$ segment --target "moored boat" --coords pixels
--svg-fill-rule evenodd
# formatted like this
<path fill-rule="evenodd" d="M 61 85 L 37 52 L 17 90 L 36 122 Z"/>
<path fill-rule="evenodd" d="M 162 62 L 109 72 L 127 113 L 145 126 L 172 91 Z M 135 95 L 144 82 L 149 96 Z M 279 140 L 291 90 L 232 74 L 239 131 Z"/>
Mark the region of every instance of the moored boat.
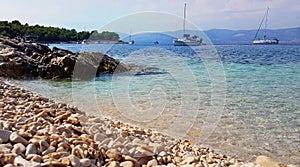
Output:
<path fill-rule="evenodd" d="M 279 40 L 275 38 L 276 39 L 261 39 L 255 40 L 254 39 L 253 44 L 278 44 L 279 42 Z"/>
<path fill-rule="evenodd" d="M 267 27 L 268 15 L 269 7 L 268 7 L 266 12 L 263 18 L 255 35 L 254 39 L 252 43 L 255 44 L 278 44 L 279 42 L 280 41 L 276 38 L 270 39 L 267 35 Z M 263 23 L 265 23 L 264 34 L 263 39 L 257 39 L 257 37 Z"/>
<path fill-rule="evenodd" d="M 186 34 L 185 32 L 185 28 L 186 12 L 186 4 L 184 4 L 184 15 L 183 32 L 183 38 L 174 39 L 173 41 L 173 45 L 176 46 L 198 46 L 202 44 L 202 38 L 197 37 L 199 36 L 193 35 L 191 36 L 190 34 Z"/>
<path fill-rule="evenodd" d="M 189 35 L 191 34 L 184 34 L 183 38 L 175 39 L 173 41 L 174 46 L 198 46 L 202 44 L 202 39 L 195 35 L 191 36 Z"/>

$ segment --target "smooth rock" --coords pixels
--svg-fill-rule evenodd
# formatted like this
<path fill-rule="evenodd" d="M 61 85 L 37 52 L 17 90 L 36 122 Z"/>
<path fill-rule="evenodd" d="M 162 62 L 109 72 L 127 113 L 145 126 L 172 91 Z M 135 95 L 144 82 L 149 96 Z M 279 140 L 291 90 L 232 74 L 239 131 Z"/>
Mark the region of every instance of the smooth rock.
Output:
<path fill-rule="evenodd" d="M 134 163 L 131 161 L 125 161 L 120 163 L 120 167 L 134 167 Z"/>
<path fill-rule="evenodd" d="M 149 161 L 148 160 L 147 167 L 152 167 L 157 166 L 158 163 L 156 159 L 153 159 Z"/>
<path fill-rule="evenodd" d="M 20 154 L 26 151 L 26 147 L 21 143 L 18 143 L 14 144 L 12 151 L 13 153 Z"/>
<path fill-rule="evenodd" d="M 25 132 L 21 131 L 20 130 L 18 134 L 25 139 L 29 139 L 32 138 L 32 134 Z"/>
<path fill-rule="evenodd" d="M 10 153 L 11 151 L 11 149 L 6 147 L 6 146 L 1 144 L 0 147 L 0 153 Z"/>
<path fill-rule="evenodd" d="M 68 157 L 70 161 L 72 166 L 76 167 L 80 167 L 80 160 L 77 156 L 73 155 L 69 155 Z"/>
<path fill-rule="evenodd" d="M 53 146 L 49 146 L 47 150 L 46 148 L 46 150 L 42 152 L 42 155 L 47 155 L 47 154 L 55 152 L 56 148 Z"/>
<path fill-rule="evenodd" d="M 42 140 L 40 140 L 39 143 L 39 151 L 42 152 L 48 149 L 50 145 L 46 142 L 48 141 Z"/>
<path fill-rule="evenodd" d="M 25 146 L 29 145 L 28 144 L 28 141 L 19 135 L 18 134 L 17 132 L 12 132 L 14 133 L 11 133 L 10 137 L 10 141 L 14 142 L 15 143 L 21 143 Z"/>
<path fill-rule="evenodd" d="M 80 159 L 80 166 L 83 167 L 89 167 L 91 164 L 91 160 L 86 158 L 82 159 Z"/>
<path fill-rule="evenodd" d="M 108 165 L 108 167 L 119 167 L 120 165 L 118 161 L 111 161 Z"/>
<path fill-rule="evenodd" d="M 40 163 L 43 162 L 43 157 L 39 155 L 35 154 L 31 154 L 27 155 L 26 159 L 31 161 L 34 162 Z"/>
<path fill-rule="evenodd" d="M 120 152 L 115 149 L 110 149 L 106 151 L 106 156 L 111 159 L 117 161 L 121 159 L 121 157 Z"/>
<path fill-rule="evenodd" d="M 37 154 L 37 150 L 36 146 L 32 144 L 28 144 L 27 148 L 26 146 L 26 150 L 25 154 L 26 156 L 30 154 Z"/>
<path fill-rule="evenodd" d="M 9 141 L 10 136 L 12 132 L 8 130 L 0 130 L 0 138 L 2 141 L 2 143 L 5 143 Z"/>
<path fill-rule="evenodd" d="M 64 164 L 66 166 L 68 166 L 70 163 L 70 159 L 67 157 L 63 157 L 60 159 L 63 165 Z"/>
<path fill-rule="evenodd" d="M 18 167 L 19 166 L 28 167 L 32 167 L 33 166 L 32 163 L 26 160 L 20 156 L 17 156 L 14 160 L 14 165 Z"/>
<path fill-rule="evenodd" d="M 140 152 L 142 156 L 153 156 L 154 154 L 148 150 L 146 150 L 146 149 L 141 147 L 137 147 L 136 150 L 136 151 Z"/>

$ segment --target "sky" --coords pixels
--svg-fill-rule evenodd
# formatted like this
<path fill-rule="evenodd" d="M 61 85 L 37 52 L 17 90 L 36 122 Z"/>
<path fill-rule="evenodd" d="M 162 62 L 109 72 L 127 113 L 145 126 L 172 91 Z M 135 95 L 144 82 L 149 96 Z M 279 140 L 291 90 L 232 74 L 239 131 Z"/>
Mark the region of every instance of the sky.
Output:
<path fill-rule="evenodd" d="M 101 29 L 101 27 L 109 27 L 113 23 L 119 22 L 121 24 L 114 24 L 114 26 L 120 26 L 124 32 L 134 31 L 136 27 L 144 25 L 154 25 L 157 27 L 164 27 L 164 30 L 180 29 L 182 27 L 183 7 L 185 2 L 187 5 L 187 13 L 186 11 L 187 20 L 190 24 L 202 30 L 215 29 L 213 28 L 240 30 L 257 29 L 268 7 L 270 8 L 268 18 L 268 28 L 273 29 L 296 27 L 300 27 L 300 0 L 25 0 L 10 0 L 1 2 L 0 19 L 9 21 L 18 20 L 22 23 L 27 23 L 31 25 L 37 24 L 41 25 L 57 27 L 64 27 L 70 29 L 76 29 L 77 31 Z M 133 19 L 129 19 L 131 16 L 140 17 L 138 20 Z M 178 20 L 169 24 L 173 19 L 169 18 L 175 18 Z M 150 16 L 144 15 L 148 12 Z"/>

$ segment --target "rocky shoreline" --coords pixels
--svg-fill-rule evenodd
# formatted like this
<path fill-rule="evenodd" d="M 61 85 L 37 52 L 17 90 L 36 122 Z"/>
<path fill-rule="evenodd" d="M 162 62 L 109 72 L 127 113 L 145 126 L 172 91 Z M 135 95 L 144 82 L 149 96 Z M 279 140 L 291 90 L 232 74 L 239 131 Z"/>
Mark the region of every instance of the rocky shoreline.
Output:
<path fill-rule="evenodd" d="M 0 76 L 6 77 L 19 78 L 38 78 L 36 77 L 47 79 L 62 79 L 75 77 L 81 79 L 90 79 L 101 74 L 110 74 L 120 72 L 125 72 L 130 70 L 130 66 L 127 66 L 112 58 L 106 55 L 99 53 L 72 53 L 72 52 L 54 47 L 52 50 L 48 47 L 44 45 L 36 43 L 29 43 L 19 42 L 19 40 L 7 38 L 9 37 L 0 36 Z"/>
<path fill-rule="evenodd" d="M 189 140 L 176 139 L 151 130 L 134 127 L 119 121 L 114 121 L 104 118 L 99 118 L 92 116 L 87 116 L 76 108 L 64 103 L 59 103 L 39 96 L 23 89 L 8 85 L 0 81 L 0 165 L 7 167 L 27 166 L 44 167 L 49 167 L 53 166 L 57 167 L 66 166 L 82 167 L 105 166 L 121 166 L 125 167 L 144 166 L 186 166 L 209 167 L 259 167 L 292 167 L 292 165 L 286 165 L 274 161 L 267 157 L 259 156 L 255 163 L 246 163 L 235 158 L 218 153 L 207 147 L 203 147 L 192 144 Z"/>
<path fill-rule="evenodd" d="M 113 166 L 131 167 L 146 166 L 169 166 L 226 167 L 294 167 L 277 162 L 267 157 L 259 156 L 254 163 L 247 163 L 236 158 L 224 155 L 209 148 L 195 145 L 190 140 L 177 139 L 152 130 L 136 127 L 117 121 L 86 115 L 75 107 L 64 103 L 59 103 L 32 93 L 26 90 L 9 85 L 0 80 L 0 166 L 9 167 L 57 167 L 72 166 L 76 167 Z M 157 73 L 157 69 L 142 69 L 133 65 L 125 65 L 110 57 L 100 53 L 73 53 L 56 47 L 51 50 L 47 46 L 30 43 L 22 43 L 6 37 L 0 36 L 0 76 L 16 78 L 34 78 L 55 79 L 70 78 L 89 79 L 104 73 L 110 74 L 118 72 L 132 72 L 136 75 L 153 74 Z"/>

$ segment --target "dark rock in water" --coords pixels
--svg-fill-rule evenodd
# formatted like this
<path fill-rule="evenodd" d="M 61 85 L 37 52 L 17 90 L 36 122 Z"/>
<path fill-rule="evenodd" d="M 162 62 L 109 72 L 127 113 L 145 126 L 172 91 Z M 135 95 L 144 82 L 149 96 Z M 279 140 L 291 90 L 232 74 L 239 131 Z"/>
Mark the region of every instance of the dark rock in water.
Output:
<path fill-rule="evenodd" d="M 99 53 L 84 53 L 76 54 L 71 52 L 67 50 L 60 49 L 55 47 L 52 50 L 48 47 L 40 44 L 34 43 L 22 43 L 14 39 L 11 39 L 6 37 L 0 36 L 0 76 L 18 78 L 39 77 L 47 79 L 58 79 L 69 78 L 73 77 L 81 79 L 90 79 L 101 74 L 110 74 L 118 72 L 124 72 L 130 70 L 129 66 L 127 66 L 112 58 L 103 54 Z"/>
<path fill-rule="evenodd" d="M 154 75 L 165 74 L 168 72 L 162 71 L 158 68 L 148 67 L 149 68 L 144 68 L 136 72 L 135 75 Z"/>

